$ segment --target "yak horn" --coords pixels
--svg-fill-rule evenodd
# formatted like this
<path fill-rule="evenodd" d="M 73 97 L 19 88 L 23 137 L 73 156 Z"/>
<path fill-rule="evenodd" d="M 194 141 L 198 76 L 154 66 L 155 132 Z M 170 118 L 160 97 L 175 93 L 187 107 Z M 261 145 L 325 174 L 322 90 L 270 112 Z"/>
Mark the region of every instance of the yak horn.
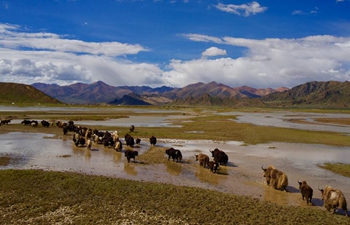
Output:
<path fill-rule="evenodd" d="M 263 167 L 263 166 L 262 164 L 261 169 L 265 171 Z"/>

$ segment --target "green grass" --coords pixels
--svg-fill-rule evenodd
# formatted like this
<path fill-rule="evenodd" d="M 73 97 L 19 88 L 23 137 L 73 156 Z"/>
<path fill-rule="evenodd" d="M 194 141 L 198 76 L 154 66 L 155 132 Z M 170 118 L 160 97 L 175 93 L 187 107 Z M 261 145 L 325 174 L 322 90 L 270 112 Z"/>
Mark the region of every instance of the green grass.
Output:
<path fill-rule="evenodd" d="M 350 177 L 350 164 L 336 163 L 326 163 L 322 165 L 319 165 L 320 167 L 331 171 L 338 174 L 342 175 L 346 177 Z"/>
<path fill-rule="evenodd" d="M 334 215 L 314 207 L 304 207 L 282 206 L 248 197 L 238 196 L 204 189 L 146 182 L 142 182 L 98 176 L 93 176 L 67 172 L 52 172 L 37 170 L 0 170 L 0 200 L 1 224 L 98 224 L 315 224 L 348 224 L 349 219 L 341 215 Z"/>

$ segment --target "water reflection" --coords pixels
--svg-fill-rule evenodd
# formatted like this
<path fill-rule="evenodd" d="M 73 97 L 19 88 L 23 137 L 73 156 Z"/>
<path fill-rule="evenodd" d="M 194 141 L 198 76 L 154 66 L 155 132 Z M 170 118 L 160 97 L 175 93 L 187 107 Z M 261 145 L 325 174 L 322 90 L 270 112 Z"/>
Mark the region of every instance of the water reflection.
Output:
<path fill-rule="evenodd" d="M 166 167 L 166 171 L 170 174 L 175 176 L 179 176 L 181 174 L 182 170 L 182 163 L 179 163 L 171 161 L 171 159 L 165 163 Z"/>
<path fill-rule="evenodd" d="M 127 161 L 124 165 L 124 170 L 127 174 L 135 176 L 138 174 L 136 168 L 134 167 L 136 166 L 132 164 L 134 163 L 127 163 Z"/>
<path fill-rule="evenodd" d="M 114 162 L 118 163 L 121 162 L 122 157 L 122 153 L 118 152 L 115 151 L 113 155 L 113 158 Z"/>
<path fill-rule="evenodd" d="M 85 159 L 88 163 L 90 161 L 91 157 L 91 150 L 87 149 L 85 149 Z"/>
<path fill-rule="evenodd" d="M 195 173 L 196 177 L 202 182 L 212 184 L 210 185 L 215 185 L 215 186 L 219 185 L 219 184 L 221 180 L 219 175 L 215 173 L 211 173 L 210 170 L 202 167 L 198 167 Z"/>

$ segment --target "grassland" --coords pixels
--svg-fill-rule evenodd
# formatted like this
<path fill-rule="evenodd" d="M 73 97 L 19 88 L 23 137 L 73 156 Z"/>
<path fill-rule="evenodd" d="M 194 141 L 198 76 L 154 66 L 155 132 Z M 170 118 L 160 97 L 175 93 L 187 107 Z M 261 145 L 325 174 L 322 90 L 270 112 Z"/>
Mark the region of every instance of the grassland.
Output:
<path fill-rule="evenodd" d="M 176 186 L 172 185 L 133 181 L 72 173 L 51 172 L 38 170 L 0 170 L 1 185 L 0 190 L 0 198 L 1 224 L 110 224 L 315 224 L 347 224 L 349 219 L 341 215 L 332 215 L 327 212 L 311 207 L 302 207 L 282 206 L 248 197 L 244 197 L 197 188 Z"/>
<path fill-rule="evenodd" d="M 248 145 L 252 145 L 261 143 L 278 142 L 320 144 L 339 146 L 350 146 L 350 140 L 347 135 L 342 133 L 313 131 L 285 128 L 258 126 L 250 124 L 236 122 L 236 116 L 227 116 L 215 114 L 214 108 L 204 109 L 197 108 L 191 109 L 184 109 L 179 112 L 172 111 L 173 108 L 162 108 L 169 109 L 169 112 L 157 113 L 136 113 L 128 110 L 119 112 L 109 111 L 100 111 L 92 106 L 90 111 L 78 112 L 43 112 L 39 111 L 27 112 L 0 112 L 0 117 L 5 118 L 22 119 L 29 118 L 44 119 L 52 122 L 74 120 L 78 125 L 80 120 L 96 120 L 96 121 L 108 119 L 123 118 L 131 116 L 143 115 L 152 116 L 164 116 L 185 114 L 191 117 L 189 123 L 180 119 L 174 119 L 170 122 L 180 127 L 136 127 L 134 134 L 138 137 L 143 138 L 147 138 L 154 135 L 158 138 L 192 139 L 203 140 L 232 141 L 242 141 Z M 36 127 L 26 127 L 19 124 L 11 124 L 8 126 L 2 126 L 1 132 L 21 131 L 28 132 L 41 132 L 54 133 L 58 137 L 62 136 L 62 131 L 55 127 L 47 129 L 40 126 Z M 110 130 L 119 130 L 121 134 L 128 132 L 128 127 L 106 127 L 97 125 L 89 127 L 93 129 Z M 263 112 L 267 109 L 261 109 Z M 257 109 L 252 110 L 257 112 Z"/>
<path fill-rule="evenodd" d="M 320 167 L 331 171 L 338 174 L 342 175 L 346 177 L 350 177 L 350 166 L 349 164 L 337 163 L 326 163 L 322 165 L 319 165 Z"/>

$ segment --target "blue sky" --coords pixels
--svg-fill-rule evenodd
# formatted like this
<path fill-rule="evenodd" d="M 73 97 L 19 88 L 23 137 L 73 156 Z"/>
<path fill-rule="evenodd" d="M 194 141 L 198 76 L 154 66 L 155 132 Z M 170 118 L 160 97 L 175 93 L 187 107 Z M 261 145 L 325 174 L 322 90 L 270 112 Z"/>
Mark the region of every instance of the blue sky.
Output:
<path fill-rule="evenodd" d="M 255 88 L 279 87 L 284 86 L 290 88 L 309 81 L 346 81 L 350 79 L 350 0 L 311 0 L 299 1 L 273 0 L 249 1 L 233 0 L 229 1 L 173 0 L 51 0 L 2 0 L 0 4 L 0 82 L 12 82 L 30 84 L 37 82 L 52 83 L 67 85 L 78 82 L 89 83 L 101 81 L 113 86 L 130 85 L 158 87 L 163 86 L 181 87 L 198 82 L 207 83 L 213 81 L 235 87 L 246 85 Z"/>

